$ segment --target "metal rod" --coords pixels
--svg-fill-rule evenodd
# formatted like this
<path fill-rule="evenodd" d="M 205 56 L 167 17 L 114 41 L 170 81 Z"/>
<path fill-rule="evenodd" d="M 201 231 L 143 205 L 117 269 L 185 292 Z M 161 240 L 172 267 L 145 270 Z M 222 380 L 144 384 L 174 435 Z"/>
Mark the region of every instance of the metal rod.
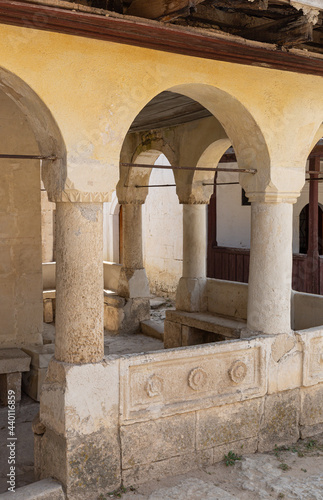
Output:
<path fill-rule="evenodd" d="M 28 159 L 47 160 L 57 160 L 57 158 L 56 156 L 52 156 L 34 155 L 22 155 L 4 154 L 0 154 L 0 159 Z"/>
<path fill-rule="evenodd" d="M 176 184 L 158 184 L 154 185 L 136 185 L 133 187 L 138 188 L 155 188 L 164 187 L 176 187 Z M 210 186 L 217 185 L 215 186 L 234 185 L 238 185 L 241 183 L 237 182 L 217 183 L 204 183 L 203 181 L 202 185 L 205 186 Z M 129 187 L 131 186 L 127 186 L 125 187 Z"/>
<path fill-rule="evenodd" d="M 205 186 L 211 186 L 216 185 L 216 186 L 233 185 L 238 185 L 241 183 L 237 182 L 232 182 L 216 183 L 207 183 L 203 182 L 202 184 Z"/>
<path fill-rule="evenodd" d="M 176 184 L 158 184 L 154 185 L 136 185 L 133 187 L 138 188 L 147 188 L 168 187 L 176 187 Z M 129 187 L 128 185 L 127 187 Z"/>
<path fill-rule="evenodd" d="M 257 169 L 246 169 L 234 168 L 216 167 L 212 168 L 202 167 L 175 166 L 153 165 L 141 164 L 127 163 L 122 163 L 119 165 L 126 167 L 146 168 L 148 169 L 157 168 L 161 169 L 182 170 L 203 171 L 222 172 L 245 173 L 253 174 L 257 173 Z"/>

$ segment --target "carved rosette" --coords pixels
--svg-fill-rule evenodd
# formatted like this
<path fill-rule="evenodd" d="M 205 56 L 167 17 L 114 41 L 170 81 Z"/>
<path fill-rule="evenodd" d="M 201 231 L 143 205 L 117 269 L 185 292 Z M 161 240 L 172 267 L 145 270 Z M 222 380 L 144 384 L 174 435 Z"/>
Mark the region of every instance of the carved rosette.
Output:
<path fill-rule="evenodd" d="M 239 360 L 236 360 L 231 367 L 228 372 L 230 378 L 234 383 L 238 384 L 242 383 L 245 378 L 247 374 L 248 369 L 245 363 Z"/>
<path fill-rule="evenodd" d="M 150 397 L 154 397 L 158 396 L 162 393 L 163 387 L 163 379 L 155 375 L 153 375 L 148 378 L 145 389 L 148 396 Z"/>
<path fill-rule="evenodd" d="M 190 371 L 188 379 L 188 384 L 190 388 L 196 391 L 200 390 L 205 386 L 207 379 L 207 374 L 202 368 L 198 367 Z"/>

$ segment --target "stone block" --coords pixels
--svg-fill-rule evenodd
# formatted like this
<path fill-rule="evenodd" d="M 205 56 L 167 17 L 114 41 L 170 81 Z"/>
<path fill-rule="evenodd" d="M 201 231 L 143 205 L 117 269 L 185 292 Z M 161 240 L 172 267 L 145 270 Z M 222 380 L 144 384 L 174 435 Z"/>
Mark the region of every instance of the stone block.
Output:
<path fill-rule="evenodd" d="M 263 399 L 259 398 L 251 401 L 246 401 L 201 411 L 197 412 L 197 449 L 212 448 L 237 441 L 242 441 L 250 438 L 257 437 L 259 431 L 261 418 L 263 411 Z"/>
<path fill-rule="evenodd" d="M 0 403 L 6 406 L 8 405 L 8 391 L 10 390 L 14 391 L 15 395 L 15 402 L 19 402 L 21 399 L 21 375 L 20 371 L 15 373 L 3 374 L 0 375 Z"/>
<path fill-rule="evenodd" d="M 160 419 L 121 427 L 121 438 L 122 460 L 123 468 L 130 468 L 140 464 L 147 464 L 173 457 L 189 452 L 193 452 L 195 447 L 195 415 L 192 413 L 188 414 L 184 414 L 173 417 Z"/>
<path fill-rule="evenodd" d="M 54 354 L 55 350 L 55 346 L 50 344 L 45 345 L 30 347 L 26 347 L 22 349 L 31 359 L 31 366 L 34 368 L 47 368 L 50 361 Z"/>
<path fill-rule="evenodd" d="M 43 321 L 46 323 L 52 323 L 54 319 L 53 306 L 52 299 L 44 299 L 43 302 Z"/>
<path fill-rule="evenodd" d="M 303 345 L 304 356 L 303 361 L 303 385 L 309 387 L 323 382 L 323 331 L 320 326 L 319 328 L 315 328 L 299 333 L 298 337 Z"/>
<path fill-rule="evenodd" d="M 180 347 L 182 343 L 181 324 L 170 321 L 165 320 L 164 325 L 164 345 L 165 349 Z"/>
<path fill-rule="evenodd" d="M 247 341 L 225 342 L 188 347 L 173 351 L 167 350 L 124 358 L 120 359 L 121 405 L 121 422 L 133 423 L 186 412 L 221 406 L 232 403 L 261 397 L 266 394 L 267 386 L 267 344 L 271 339 L 255 339 Z"/>
<path fill-rule="evenodd" d="M 40 401 L 40 395 L 43 383 L 44 383 L 47 372 L 47 368 L 34 368 L 32 367 L 29 372 L 23 374 L 22 379 L 22 383 L 23 391 L 29 396 L 36 401 Z"/>
<path fill-rule="evenodd" d="M 260 430 L 258 449 L 260 452 L 272 450 L 276 446 L 286 445 L 295 442 L 299 439 L 299 421 L 301 404 L 300 397 L 300 392 L 298 388 L 294 390 L 270 395 L 265 397 L 264 413 Z"/>
<path fill-rule="evenodd" d="M 104 306 L 104 328 L 110 332 L 108 333 L 117 335 L 121 331 L 123 322 L 125 315 L 123 308 L 111 306 L 109 306 L 105 301 Z"/>
<path fill-rule="evenodd" d="M 147 321 L 142 321 L 140 324 L 141 329 L 141 333 L 147 336 L 163 341 L 164 339 L 164 325 L 155 321 L 151 320 L 145 320 Z"/>
<path fill-rule="evenodd" d="M 179 282 L 176 293 L 176 309 L 187 311 L 203 311 L 207 310 L 207 301 L 205 293 L 206 284 L 206 280 L 202 278 L 186 278 L 182 277 Z"/>
<path fill-rule="evenodd" d="M 268 393 L 270 394 L 298 388 L 302 385 L 302 376 L 303 354 L 301 345 L 294 336 L 286 334 L 281 335 L 277 335 L 272 345 L 271 356 L 269 363 L 268 386 Z"/>
<path fill-rule="evenodd" d="M 153 462 L 149 464 L 141 464 L 136 465 L 131 468 L 123 470 L 122 473 L 123 484 L 127 487 L 132 485 L 134 486 L 142 484 L 148 481 L 159 480 L 164 477 L 187 473 L 200 467 L 205 467 L 213 464 L 213 449 L 197 452 L 195 451 L 163 460 Z"/>
<path fill-rule="evenodd" d="M 116 308 L 122 308 L 124 307 L 126 303 L 126 299 L 112 292 L 105 290 L 104 293 L 104 303 L 109 306 Z"/>
<path fill-rule="evenodd" d="M 24 372 L 29 370 L 30 364 L 31 359 L 29 355 L 28 355 L 20 349 L 12 348 L 14 349 L 0 349 L 0 374 L 6 374 L 16 372 Z"/>
<path fill-rule="evenodd" d="M 230 318 L 225 318 L 206 312 L 189 312 L 178 310 L 168 310 L 166 313 L 166 320 L 174 322 L 203 331 L 220 335 L 228 339 L 233 338 L 240 338 L 240 332 L 246 327 L 246 323 Z"/>
<path fill-rule="evenodd" d="M 96 500 L 100 494 L 118 488 L 121 482 L 120 447 L 118 430 L 119 426 L 119 359 L 106 360 L 95 364 L 73 365 L 58 362 L 54 359 L 50 362 L 47 376 L 43 388 L 40 409 L 40 422 L 46 426 L 46 430 L 41 439 L 41 455 L 36 467 L 41 467 L 41 477 L 55 476 L 66 489 L 68 498 L 72 500 Z"/>
<path fill-rule="evenodd" d="M 51 478 L 48 478 L 17 489 L 14 494 L 14 495 L 10 492 L 5 493 L 1 494 L 1 500 L 8 500 L 13 498 L 13 496 L 15 500 L 65 500 L 66 496 L 65 495 L 61 484 L 57 481 Z"/>
<path fill-rule="evenodd" d="M 240 283 L 229 281 L 213 279 L 208 278 L 207 281 L 206 292 L 208 304 L 208 311 L 209 311 L 215 314 L 220 314 L 232 317 L 240 318 L 245 320 L 247 319 L 248 285 L 244 283 Z"/>
<path fill-rule="evenodd" d="M 257 451 L 258 441 L 258 437 L 252 437 L 254 438 L 245 439 L 229 443 L 213 448 L 213 462 L 216 463 L 221 462 L 227 454 L 231 451 L 240 456 L 254 453 Z"/>
<path fill-rule="evenodd" d="M 323 384 L 318 384 L 317 386 L 306 388 L 301 388 L 301 414 L 300 418 L 301 430 L 301 437 L 303 438 L 307 437 L 323 432 Z"/>

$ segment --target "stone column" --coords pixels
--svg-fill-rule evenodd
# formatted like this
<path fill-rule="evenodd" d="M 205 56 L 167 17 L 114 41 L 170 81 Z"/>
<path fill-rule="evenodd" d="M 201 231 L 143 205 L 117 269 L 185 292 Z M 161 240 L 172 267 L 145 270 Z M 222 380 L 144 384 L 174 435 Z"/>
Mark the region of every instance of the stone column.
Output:
<path fill-rule="evenodd" d="M 248 296 L 248 332 L 270 334 L 287 333 L 291 331 L 291 300 L 292 278 L 292 203 L 276 203 L 252 201 L 251 210 L 251 239 L 250 262 Z"/>
<path fill-rule="evenodd" d="M 123 267 L 120 278 L 118 294 L 125 298 L 140 298 L 149 297 L 150 293 L 146 272 L 143 266 L 142 237 L 142 203 L 129 203 L 122 205 L 122 220 L 123 242 Z"/>
<path fill-rule="evenodd" d="M 123 266 L 127 269 L 143 269 L 142 237 L 142 204 L 122 204 L 123 230 Z"/>
<path fill-rule="evenodd" d="M 187 311 L 199 311 L 205 309 L 204 305 L 203 296 L 206 280 L 206 249 L 207 245 L 206 226 L 206 204 L 183 204 L 183 274 L 178 286 L 176 298 L 176 308 Z"/>
<path fill-rule="evenodd" d="M 103 236 L 102 203 L 63 203 L 59 202 L 56 208 L 56 240 L 57 244 L 56 257 L 56 327 L 55 356 L 56 360 L 71 363 L 93 363 L 101 361 L 104 355 L 103 334 Z"/>

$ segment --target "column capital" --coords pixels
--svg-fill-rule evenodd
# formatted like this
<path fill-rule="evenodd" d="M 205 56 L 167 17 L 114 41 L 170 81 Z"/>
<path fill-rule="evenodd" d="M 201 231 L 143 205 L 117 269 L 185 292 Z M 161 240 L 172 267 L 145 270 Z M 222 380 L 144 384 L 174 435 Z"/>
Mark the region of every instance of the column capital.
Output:
<path fill-rule="evenodd" d="M 286 203 L 295 204 L 300 194 L 299 192 L 246 192 L 246 196 L 247 196 L 250 202 L 269 203 Z"/>

